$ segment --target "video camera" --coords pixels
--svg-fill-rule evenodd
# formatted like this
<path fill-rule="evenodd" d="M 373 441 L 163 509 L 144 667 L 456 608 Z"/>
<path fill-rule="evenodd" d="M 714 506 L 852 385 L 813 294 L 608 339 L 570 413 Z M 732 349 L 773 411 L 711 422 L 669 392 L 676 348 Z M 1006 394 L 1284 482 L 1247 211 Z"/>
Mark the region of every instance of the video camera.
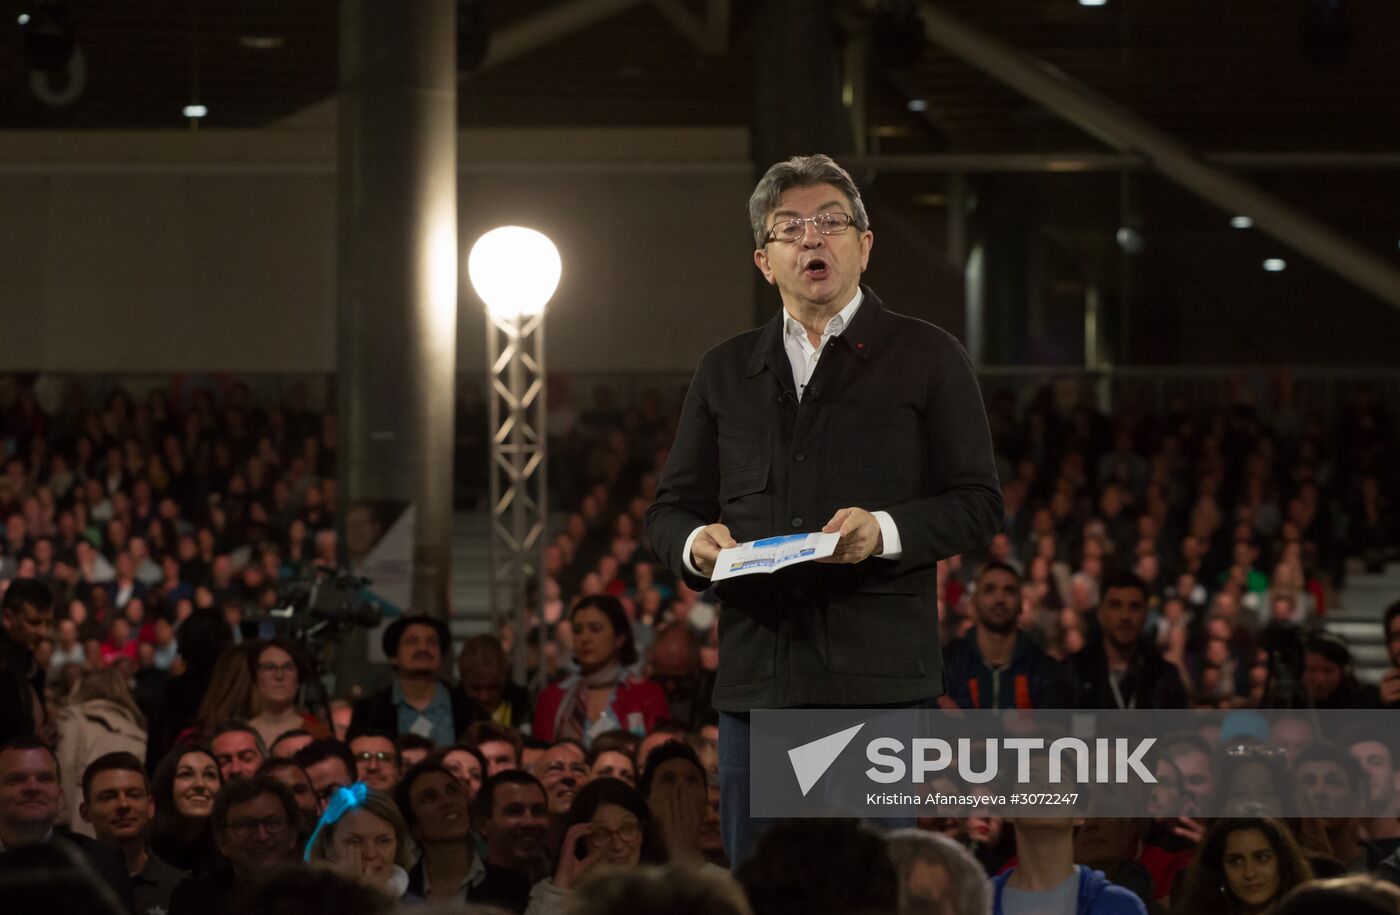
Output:
<path fill-rule="evenodd" d="M 381 622 L 382 612 L 368 596 L 366 589 L 372 580 L 352 574 L 348 569 L 316 565 L 308 575 L 284 584 L 279 590 L 279 605 L 267 611 L 263 618 L 272 621 L 282 633 L 305 644 L 335 638 L 357 627 L 373 628 Z"/>

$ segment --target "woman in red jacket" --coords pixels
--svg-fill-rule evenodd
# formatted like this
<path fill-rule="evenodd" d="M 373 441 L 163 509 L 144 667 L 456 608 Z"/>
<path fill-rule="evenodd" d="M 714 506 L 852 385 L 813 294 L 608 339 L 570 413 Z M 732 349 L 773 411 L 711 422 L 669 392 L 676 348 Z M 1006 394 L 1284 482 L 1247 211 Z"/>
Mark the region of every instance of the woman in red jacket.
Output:
<path fill-rule="evenodd" d="M 582 598 L 571 610 L 574 657 L 580 671 L 542 691 L 535 711 L 533 733 L 536 738 L 550 742 L 573 738 L 588 747 L 596 735 L 620 728 L 642 736 L 670 712 L 661 687 L 628 671 L 638 658 L 631 625 L 620 601 L 615 596 L 600 594 Z"/>

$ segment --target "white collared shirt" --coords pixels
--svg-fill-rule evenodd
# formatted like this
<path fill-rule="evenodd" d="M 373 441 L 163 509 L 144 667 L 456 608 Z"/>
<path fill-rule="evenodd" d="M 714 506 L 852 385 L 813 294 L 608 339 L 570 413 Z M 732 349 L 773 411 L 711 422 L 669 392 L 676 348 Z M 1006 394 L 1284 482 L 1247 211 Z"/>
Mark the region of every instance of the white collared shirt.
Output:
<path fill-rule="evenodd" d="M 819 346 L 813 347 L 804 326 L 788 312 L 784 311 L 784 348 L 791 366 L 797 397 L 801 399 L 825 349 L 832 338 L 840 335 L 850 324 L 863 300 L 863 291 L 858 286 L 852 300 L 836 315 L 831 318 L 823 330 Z M 897 527 L 888 511 L 874 511 L 873 515 L 881 529 L 883 551 L 874 555 L 884 559 L 897 560 L 902 557 L 902 545 Z M 705 577 L 691 562 L 691 553 L 694 541 L 702 530 L 703 525 L 691 532 L 684 546 L 682 557 L 685 568 L 694 575 Z"/>

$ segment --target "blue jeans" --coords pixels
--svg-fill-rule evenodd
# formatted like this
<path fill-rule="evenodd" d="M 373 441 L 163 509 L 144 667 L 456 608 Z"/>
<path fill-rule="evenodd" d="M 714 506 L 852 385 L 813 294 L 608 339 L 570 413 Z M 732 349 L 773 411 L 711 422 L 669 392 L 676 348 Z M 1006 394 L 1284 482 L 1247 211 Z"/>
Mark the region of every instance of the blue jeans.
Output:
<path fill-rule="evenodd" d="M 725 849 L 734 871 L 752 854 L 762 836 L 778 819 L 750 817 L 750 722 L 748 716 L 721 712 L 719 716 L 719 737 L 718 754 L 719 762 L 721 831 Z M 867 823 L 878 830 L 885 831 L 916 826 L 915 817 L 869 819 Z"/>

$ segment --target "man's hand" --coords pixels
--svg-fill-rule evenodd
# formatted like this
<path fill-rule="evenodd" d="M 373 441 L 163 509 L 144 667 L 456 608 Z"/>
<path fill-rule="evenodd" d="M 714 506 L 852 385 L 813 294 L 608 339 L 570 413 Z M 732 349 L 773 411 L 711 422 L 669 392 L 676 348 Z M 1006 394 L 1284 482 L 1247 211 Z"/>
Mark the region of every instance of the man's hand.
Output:
<path fill-rule="evenodd" d="M 1379 687 L 1381 701 L 1388 706 L 1400 704 L 1400 668 L 1392 668 L 1385 673 Z"/>
<path fill-rule="evenodd" d="M 713 573 L 719 552 L 723 549 L 738 546 L 727 526 L 721 523 L 716 523 L 704 527 L 692 543 L 691 563 L 707 577 Z"/>
<path fill-rule="evenodd" d="M 854 564 L 882 551 L 883 547 L 882 533 L 878 520 L 869 512 L 861 508 L 851 507 L 838 510 L 822 529 L 823 533 L 840 532 L 840 540 L 832 556 L 819 560 L 821 562 Z"/>

